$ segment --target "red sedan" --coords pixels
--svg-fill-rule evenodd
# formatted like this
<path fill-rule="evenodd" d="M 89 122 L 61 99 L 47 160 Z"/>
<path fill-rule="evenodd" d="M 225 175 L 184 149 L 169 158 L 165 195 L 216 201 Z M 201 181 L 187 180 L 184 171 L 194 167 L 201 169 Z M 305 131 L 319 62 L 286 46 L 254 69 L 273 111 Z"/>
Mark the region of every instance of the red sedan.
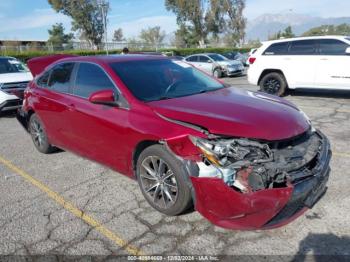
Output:
<path fill-rule="evenodd" d="M 314 205 L 325 192 L 330 170 L 329 163 L 331 156 L 330 145 L 327 138 L 319 131 L 314 129 L 306 115 L 287 100 L 269 95 L 240 90 L 230 87 L 183 62 L 168 59 L 160 56 L 128 55 L 124 56 L 69 57 L 55 56 L 32 59 L 28 64 L 35 78 L 26 89 L 23 106 L 18 115 L 20 121 L 31 134 L 35 146 L 41 153 L 49 153 L 59 148 L 70 151 L 105 165 L 138 181 L 142 193 L 152 207 L 167 215 L 179 215 L 192 206 L 211 222 L 222 227 L 233 229 L 273 228 L 286 224 Z"/>

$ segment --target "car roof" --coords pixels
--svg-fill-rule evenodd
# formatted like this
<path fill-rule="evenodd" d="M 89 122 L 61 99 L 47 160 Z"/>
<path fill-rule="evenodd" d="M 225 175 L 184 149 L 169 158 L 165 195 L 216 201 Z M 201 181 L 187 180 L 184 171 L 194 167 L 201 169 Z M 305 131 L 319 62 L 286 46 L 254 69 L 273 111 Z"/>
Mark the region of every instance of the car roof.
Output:
<path fill-rule="evenodd" d="M 306 40 L 323 39 L 333 39 L 344 40 L 349 37 L 345 36 L 333 35 L 327 35 L 325 36 L 314 36 L 300 37 L 288 38 L 275 40 L 265 41 L 262 43 L 267 44 L 277 43 L 293 41 L 298 40 Z"/>
<path fill-rule="evenodd" d="M 126 55 L 107 55 L 85 56 L 77 56 L 60 59 L 59 61 L 84 62 L 92 62 L 113 63 L 118 62 L 135 61 L 156 60 L 170 60 L 168 57 L 164 56 L 151 55 L 133 54 L 128 54 Z"/>

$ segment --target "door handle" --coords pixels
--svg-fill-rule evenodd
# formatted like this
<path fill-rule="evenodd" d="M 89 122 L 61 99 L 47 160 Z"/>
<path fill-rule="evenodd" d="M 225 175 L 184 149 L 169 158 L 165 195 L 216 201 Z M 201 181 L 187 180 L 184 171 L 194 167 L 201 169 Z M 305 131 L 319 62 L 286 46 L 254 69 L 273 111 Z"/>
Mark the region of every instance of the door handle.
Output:
<path fill-rule="evenodd" d="M 67 106 L 69 111 L 75 111 L 76 109 L 74 104 L 70 104 Z"/>
<path fill-rule="evenodd" d="M 321 58 L 320 60 L 324 61 L 328 61 L 330 59 L 326 58 Z"/>

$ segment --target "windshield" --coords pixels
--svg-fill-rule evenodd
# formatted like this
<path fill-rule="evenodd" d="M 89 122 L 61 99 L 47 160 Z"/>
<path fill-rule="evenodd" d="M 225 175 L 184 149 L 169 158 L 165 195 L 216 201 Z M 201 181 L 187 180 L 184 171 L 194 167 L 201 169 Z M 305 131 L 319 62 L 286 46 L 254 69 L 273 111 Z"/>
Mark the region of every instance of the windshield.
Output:
<path fill-rule="evenodd" d="M 29 71 L 27 67 L 24 64 L 17 60 L 13 58 L 0 58 L 0 74 L 12 73 L 27 72 Z"/>
<path fill-rule="evenodd" d="M 228 59 L 223 56 L 219 54 L 209 54 L 208 56 L 215 61 L 224 61 Z"/>
<path fill-rule="evenodd" d="M 153 60 L 131 61 L 112 63 L 110 65 L 114 71 L 121 79 L 130 90 L 134 96 L 143 101 L 153 101 L 174 98 L 212 91 L 219 89 L 224 88 L 224 85 L 189 65 L 183 62 L 179 61 L 165 59 L 163 60 Z"/>

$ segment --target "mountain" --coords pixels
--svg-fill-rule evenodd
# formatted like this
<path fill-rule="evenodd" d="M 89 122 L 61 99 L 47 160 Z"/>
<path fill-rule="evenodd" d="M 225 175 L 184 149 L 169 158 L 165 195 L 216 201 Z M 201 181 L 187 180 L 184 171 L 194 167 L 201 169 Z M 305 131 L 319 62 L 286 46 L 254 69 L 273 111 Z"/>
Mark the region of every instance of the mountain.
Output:
<path fill-rule="evenodd" d="M 282 13 L 280 14 L 264 14 L 248 22 L 247 27 L 247 40 L 252 40 L 259 39 L 262 41 L 267 40 L 269 35 L 272 35 L 276 33 L 280 30 L 284 30 L 287 26 L 291 25 L 293 31 L 296 35 L 300 35 L 312 28 L 315 27 L 328 24 L 338 25 L 344 23 L 350 23 L 350 17 L 325 18 L 306 15 L 294 13 Z"/>

